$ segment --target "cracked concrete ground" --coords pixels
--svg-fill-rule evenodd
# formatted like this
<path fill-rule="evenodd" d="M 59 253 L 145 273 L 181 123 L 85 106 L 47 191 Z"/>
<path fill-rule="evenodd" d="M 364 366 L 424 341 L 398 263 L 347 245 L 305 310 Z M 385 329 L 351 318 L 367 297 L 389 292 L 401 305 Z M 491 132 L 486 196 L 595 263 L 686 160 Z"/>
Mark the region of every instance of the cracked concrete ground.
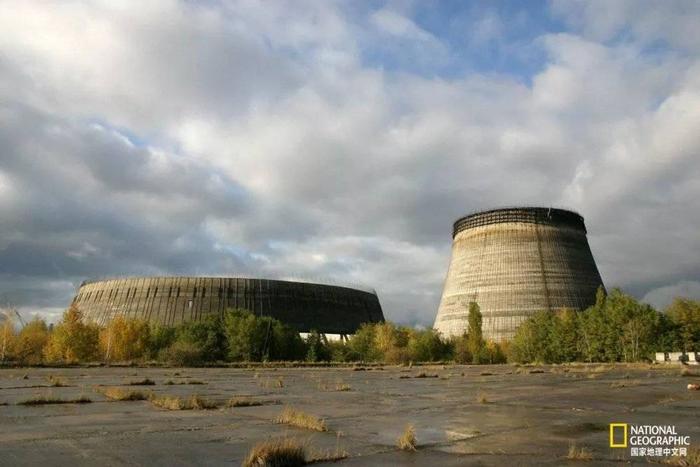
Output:
<path fill-rule="evenodd" d="M 181 368 L 88 367 L 72 368 L 13 368 L 0 370 L 0 405 L 0 432 L 0 465 L 88 465 L 92 466 L 135 465 L 166 466 L 239 464 L 253 443 L 274 436 L 291 436 L 305 441 L 310 449 L 322 452 L 348 451 L 349 457 L 336 463 L 343 465 L 543 465 L 582 464 L 565 458 L 571 443 L 592 451 L 592 464 L 604 465 L 630 461 L 629 450 L 608 447 L 608 424 L 612 422 L 675 425 L 679 433 L 690 436 L 694 445 L 700 444 L 700 392 L 686 390 L 687 384 L 700 378 L 683 377 L 677 367 L 638 365 L 582 365 L 527 367 L 498 365 L 482 366 L 383 367 L 359 371 L 348 368 Z M 110 401 L 94 389 L 100 386 L 120 386 L 147 377 L 157 384 L 129 388 L 181 396 L 196 394 L 222 404 L 235 395 L 263 402 L 260 406 L 180 411 L 160 410 L 147 401 Z M 325 419 L 329 432 L 320 433 L 272 423 L 285 404 Z M 38 395 L 69 399 L 86 394 L 94 403 L 31 406 L 17 404 Z M 416 427 L 418 450 L 412 453 L 396 450 L 396 441 L 408 423 Z M 50 375 L 58 378 L 68 386 L 51 388 Z M 168 382 L 185 383 L 195 380 L 206 384 L 164 384 Z M 417 378 L 420 373 L 438 377 Z M 350 390 L 335 391 L 345 384 Z"/>

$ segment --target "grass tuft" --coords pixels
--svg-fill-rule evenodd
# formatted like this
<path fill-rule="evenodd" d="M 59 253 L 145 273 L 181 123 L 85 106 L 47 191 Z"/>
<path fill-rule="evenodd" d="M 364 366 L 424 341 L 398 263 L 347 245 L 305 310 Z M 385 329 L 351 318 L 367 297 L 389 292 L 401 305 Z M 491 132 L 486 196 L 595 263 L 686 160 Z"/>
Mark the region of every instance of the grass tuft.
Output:
<path fill-rule="evenodd" d="M 490 402 L 490 400 L 489 400 L 484 392 L 479 391 L 476 396 L 476 401 L 481 404 L 489 404 Z"/>
<path fill-rule="evenodd" d="M 584 447 L 578 447 L 574 444 L 570 444 L 568 452 L 566 456 L 567 459 L 572 460 L 589 461 L 593 459 L 592 452 L 588 449 Z"/>
<path fill-rule="evenodd" d="M 260 401 L 254 400 L 248 398 L 240 397 L 235 397 L 235 396 L 228 400 L 225 406 L 228 408 L 237 407 L 241 407 L 260 406 L 264 404 Z"/>
<path fill-rule="evenodd" d="M 218 404 L 215 402 L 207 400 L 197 395 L 193 395 L 188 398 L 181 398 L 176 396 L 160 395 L 162 396 L 150 395 L 149 400 L 154 406 L 170 410 L 197 410 L 214 409 L 218 408 Z"/>
<path fill-rule="evenodd" d="M 82 395 L 77 398 L 73 399 L 63 399 L 47 395 L 43 396 L 39 396 L 21 401 L 16 404 L 18 405 L 33 406 L 55 404 L 77 404 L 90 403 L 93 401 L 86 396 Z"/>
<path fill-rule="evenodd" d="M 131 401 L 148 400 L 151 396 L 151 394 L 143 391 L 133 390 L 116 387 L 99 388 L 99 392 L 109 399 L 119 401 Z"/>
<path fill-rule="evenodd" d="M 48 376 L 49 386 L 54 387 L 67 387 L 68 385 L 65 379 L 51 375 L 52 376 Z"/>
<path fill-rule="evenodd" d="M 302 466 L 306 464 L 306 449 L 304 444 L 293 438 L 278 438 L 260 442 L 253 446 L 242 463 L 242 467 L 285 466 L 293 467 L 296 466 Z"/>
<path fill-rule="evenodd" d="M 420 372 L 414 377 L 417 378 L 436 378 L 439 376 L 436 374 L 429 374 L 425 372 Z"/>
<path fill-rule="evenodd" d="M 403 433 L 397 440 L 397 447 L 404 451 L 416 451 L 417 444 L 417 440 L 414 425 L 408 424 L 405 429 Z"/>
<path fill-rule="evenodd" d="M 321 432 L 326 432 L 327 428 L 325 421 L 315 416 L 290 407 L 285 407 L 278 417 L 274 421 L 275 423 L 282 424 L 286 424 L 298 427 Z"/>
<path fill-rule="evenodd" d="M 127 383 L 127 385 L 134 386 L 141 386 L 139 385 L 147 386 L 151 386 L 156 384 L 156 382 L 148 378 L 145 378 L 141 380 L 134 380 Z"/>

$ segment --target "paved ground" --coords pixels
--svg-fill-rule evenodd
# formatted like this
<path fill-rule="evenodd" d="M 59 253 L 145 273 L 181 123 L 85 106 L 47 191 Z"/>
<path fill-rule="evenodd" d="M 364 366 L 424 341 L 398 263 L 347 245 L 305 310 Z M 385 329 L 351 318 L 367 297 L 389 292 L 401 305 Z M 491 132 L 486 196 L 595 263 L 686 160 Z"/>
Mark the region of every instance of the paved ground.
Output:
<path fill-rule="evenodd" d="M 0 465 L 160 465 L 165 466 L 238 464 L 254 443 L 272 436 L 290 436 L 305 440 L 310 449 L 329 452 L 345 449 L 350 456 L 337 464 L 357 466 L 374 465 L 543 465 L 582 464 L 565 458 L 571 442 L 592 451 L 592 464 L 603 465 L 629 461 L 629 450 L 608 448 L 608 423 L 617 422 L 636 424 L 673 424 L 697 446 L 700 440 L 700 392 L 686 390 L 686 385 L 700 379 L 681 375 L 679 368 L 616 365 L 520 367 L 501 365 L 489 366 L 386 367 L 372 370 L 300 368 L 281 369 L 108 368 L 0 369 L 0 403 L 8 404 L 0 407 Z M 181 411 L 160 410 L 147 401 L 111 402 L 94 389 L 97 385 L 115 386 L 145 378 L 153 379 L 157 385 L 140 388 L 163 394 L 186 396 L 194 394 L 222 403 L 234 396 L 247 396 L 265 403 L 260 406 Z M 319 433 L 272 423 L 286 404 L 325 419 L 330 432 Z M 46 395 L 66 399 L 87 395 L 94 403 L 35 406 L 16 405 L 25 399 Z M 420 449 L 412 454 L 395 449 L 397 439 L 408 423 L 415 425 Z M 48 387 L 50 375 L 62 378 L 68 387 Z M 182 382 L 197 380 L 206 384 L 163 384 L 167 381 Z M 416 378 L 422 372 L 438 377 Z M 334 390 L 348 384 L 349 391 Z"/>

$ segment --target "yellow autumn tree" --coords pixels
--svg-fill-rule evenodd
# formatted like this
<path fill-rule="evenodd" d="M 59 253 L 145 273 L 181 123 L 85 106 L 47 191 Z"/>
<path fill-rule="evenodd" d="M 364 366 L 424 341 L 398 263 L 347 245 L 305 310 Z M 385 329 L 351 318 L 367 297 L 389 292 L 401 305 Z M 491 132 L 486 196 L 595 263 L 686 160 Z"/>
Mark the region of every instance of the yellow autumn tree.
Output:
<path fill-rule="evenodd" d="M 117 316 L 104 328 L 100 332 L 100 351 L 103 358 L 108 361 L 122 361 L 142 358 L 146 353 L 150 339 L 150 325 L 145 321 L 132 319 L 128 319 L 122 316 Z"/>
<path fill-rule="evenodd" d="M 17 336 L 13 320 L 8 317 L 0 323 L 0 361 L 13 360 Z"/>
<path fill-rule="evenodd" d="M 36 318 L 23 327 L 16 338 L 15 349 L 15 358 L 25 364 L 33 365 L 40 364 L 43 359 L 43 350 L 47 343 L 50 335 L 48 327 L 44 320 Z"/>
<path fill-rule="evenodd" d="M 97 325 L 90 323 L 84 323 L 82 319 L 82 314 L 75 305 L 72 305 L 64 314 L 61 322 L 56 325 L 52 333 L 44 350 L 44 356 L 49 361 L 63 361 L 67 362 L 88 361 L 93 361 L 98 358 L 99 346 L 99 329 Z"/>

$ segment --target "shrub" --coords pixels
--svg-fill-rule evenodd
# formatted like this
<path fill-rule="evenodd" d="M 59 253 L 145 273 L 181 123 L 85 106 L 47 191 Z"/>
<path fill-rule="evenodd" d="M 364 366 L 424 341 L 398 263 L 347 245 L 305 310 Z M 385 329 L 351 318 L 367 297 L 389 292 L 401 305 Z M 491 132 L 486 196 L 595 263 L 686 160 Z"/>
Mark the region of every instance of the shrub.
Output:
<path fill-rule="evenodd" d="M 161 351 L 159 355 L 159 359 L 173 366 L 195 366 L 201 364 L 203 360 L 203 354 L 201 349 L 197 345 L 190 342 L 182 341 L 176 341 L 169 347 Z"/>

